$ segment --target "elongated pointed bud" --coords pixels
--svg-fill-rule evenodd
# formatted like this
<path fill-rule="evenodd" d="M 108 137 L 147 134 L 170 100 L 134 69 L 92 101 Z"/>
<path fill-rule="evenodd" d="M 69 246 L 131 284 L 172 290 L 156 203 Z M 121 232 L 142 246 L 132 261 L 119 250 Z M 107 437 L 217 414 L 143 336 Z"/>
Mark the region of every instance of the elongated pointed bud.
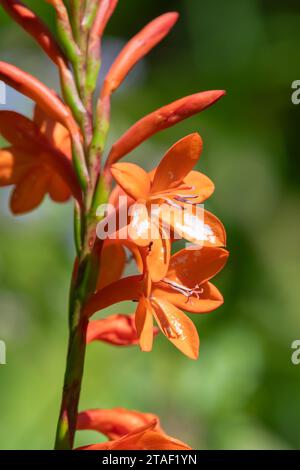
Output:
<path fill-rule="evenodd" d="M 88 47 L 87 61 L 86 80 L 86 85 L 88 93 L 92 94 L 96 88 L 98 76 L 101 64 L 101 38 L 103 34 L 105 28 L 118 3 L 118 0 L 102 0 L 97 8 L 97 10 L 92 28 L 89 36 Z"/>
<path fill-rule="evenodd" d="M 102 93 L 102 96 L 107 96 L 114 92 L 120 85 L 134 66 L 153 48 L 164 39 L 176 22 L 179 16 L 177 12 L 171 12 L 160 16 L 152 21 L 127 43 L 113 64 L 106 77 Z"/>
<path fill-rule="evenodd" d="M 26 31 L 34 38 L 54 63 L 59 66 L 62 60 L 65 62 L 65 58 L 63 53 L 52 34 L 47 27 L 38 17 L 35 13 L 19 0 L 0 0 L 0 3 L 8 14 Z"/>
<path fill-rule="evenodd" d="M 212 91 L 207 91 L 188 96 L 181 99 L 159 109 L 144 117 L 131 127 L 113 146 L 107 161 L 107 165 L 114 163 L 133 150 L 143 142 L 156 133 L 172 126 L 183 120 L 192 116 L 202 111 L 213 104 L 226 93 L 222 90 L 214 90 Z"/>
<path fill-rule="evenodd" d="M 38 104 L 49 116 L 66 126 L 72 133 L 77 127 L 69 110 L 57 96 L 55 93 L 33 76 L 10 64 L 0 61 L 0 79 L 10 86 L 31 99 Z"/>
<path fill-rule="evenodd" d="M 91 31 L 92 36 L 98 36 L 99 39 L 103 34 L 107 24 L 117 6 L 118 2 L 118 0 L 101 0 L 98 9 L 95 20 L 93 25 L 92 32 Z"/>

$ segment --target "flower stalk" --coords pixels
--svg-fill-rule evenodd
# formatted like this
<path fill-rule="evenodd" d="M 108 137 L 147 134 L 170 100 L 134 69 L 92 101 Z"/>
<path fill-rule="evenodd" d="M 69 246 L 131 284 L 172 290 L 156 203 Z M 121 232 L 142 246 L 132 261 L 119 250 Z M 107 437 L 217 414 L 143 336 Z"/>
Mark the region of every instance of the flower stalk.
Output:
<path fill-rule="evenodd" d="M 95 126 L 92 126 L 93 117 L 92 94 L 96 85 L 92 87 L 86 76 L 87 64 L 87 54 L 89 42 L 89 31 L 96 14 L 97 2 L 91 3 L 84 11 L 83 2 L 72 2 L 71 17 L 70 21 L 66 9 L 62 6 L 62 2 L 50 1 L 56 9 L 59 29 L 65 31 L 63 44 L 72 45 L 71 50 L 65 50 L 73 66 L 79 101 L 73 103 L 78 116 L 81 112 L 81 102 L 84 108 L 84 117 L 81 128 L 83 139 L 76 135 L 72 135 L 73 161 L 85 195 L 83 207 L 75 206 L 74 215 L 74 233 L 77 256 L 70 289 L 69 310 L 69 338 L 66 367 L 61 405 L 56 436 L 55 449 L 69 449 L 73 448 L 81 386 L 84 366 L 88 320 L 84 312 L 85 303 L 91 294 L 95 291 L 102 246 L 101 242 L 96 241 L 96 210 L 93 204 L 95 191 L 99 178 L 101 167 L 101 160 L 109 125 L 109 111 L 99 103 L 95 119 Z M 106 204 L 108 195 L 100 181 L 96 196 L 97 204 Z"/>
<path fill-rule="evenodd" d="M 32 36 L 58 68 L 61 84 L 62 98 L 34 77 L 11 64 L 0 62 L 0 79 L 34 101 L 35 106 L 32 120 L 12 111 L 0 111 L 0 133 L 11 145 L 0 150 L 0 186 L 13 186 L 10 207 L 13 214 L 23 214 L 39 206 L 46 194 L 55 202 L 64 202 L 72 197 L 74 204 L 74 239 L 76 254 L 70 288 L 68 318 L 69 336 L 63 388 L 55 442 L 55 450 L 73 450 L 76 430 L 93 429 L 107 436 L 109 442 L 88 446 L 87 450 L 138 449 L 190 449 L 187 445 L 165 434 L 156 415 L 115 408 L 111 410 L 96 409 L 78 414 L 87 343 L 100 341 L 120 347 L 139 345 L 142 351 L 150 352 L 156 336 L 160 330 L 172 344 L 187 357 L 197 360 L 199 352 L 199 337 L 195 325 L 185 313 L 209 313 L 223 304 L 223 296 L 210 281 L 225 265 L 228 257 L 225 229 L 217 217 L 204 209 L 200 214 L 198 208 L 214 192 L 214 184 L 206 175 L 194 170 L 202 151 L 202 138 L 195 132 L 181 139 L 168 150 L 158 166 L 149 173 L 134 163 L 118 161 L 152 136 L 206 109 L 225 94 L 222 90 L 207 91 L 184 97 L 150 113 L 133 125 L 113 145 L 104 164 L 103 157 L 111 121 L 111 99 L 134 66 L 160 42 L 165 38 L 178 19 L 176 12 L 165 13 L 152 21 L 132 38 L 116 58 L 104 80 L 99 96 L 95 96 L 101 61 L 101 40 L 106 26 L 119 0 L 70 0 L 67 8 L 64 0 L 46 0 L 56 10 L 58 42 L 37 15 L 19 0 L 0 0 L 6 12 L 27 32 Z M 123 219 L 123 227 L 118 221 L 111 239 L 97 238 L 97 226 L 110 212 L 102 214 L 96 209 L 109 202 L 116 214 L 123 208 L 119 195 L 128 202 L 130 209 Z M 118 314 L 90 321 L 94 313 L 125 300 L 134 302 L 135 312 L 131 315 Z M 178 235 L 195 246 L 173 253 L 172 244 Z M 128 251 L 140 274 L 122 278 L 128 258 Z M 151 218 L 152 203 L 158 210 L 158 216 Z M 111 191 L 113 179 L 116 187 Z"/>

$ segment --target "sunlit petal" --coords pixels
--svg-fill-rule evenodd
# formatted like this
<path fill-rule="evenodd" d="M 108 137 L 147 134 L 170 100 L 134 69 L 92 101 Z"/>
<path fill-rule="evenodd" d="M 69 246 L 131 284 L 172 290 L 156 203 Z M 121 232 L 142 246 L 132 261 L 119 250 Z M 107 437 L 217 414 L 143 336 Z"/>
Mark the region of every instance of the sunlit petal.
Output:
<path fill-rule="evenodd" d="M 222 270 L 226 263 L 229 255 L 228 251 L 222 248 L 204 247 L 200 249 L 190 248 L 181 250 L 172 256 L 166 277 L 167 279 L 191 288 L 206 282 Z"/>
<path fill-rule="evenodd" d="M 167 300 L 159 296 L 153 296 L 152 300 L 154 307 L 155 317 L 161 330 L 168 339 L 185 355 L 192 359 L 197 359 L 199 354 L 199 339 L 197 331 L 192 321 L 180 310 Z"/>
<path fill-rule="evenodd" d="M 137 165 L 130 163 L 117 163 L 111 166 L 111 171 L 113 176 L 116 181 L 129 196 L 136 200 L 141 199 L 147 199 L 150 191 L 150 179 L 146 171 Z"/>
<path fill-rule="evenodd" d="M 145 352 L 148 352 L 152 350 L 153 338 L 153 309 L 149 300 L 143 296 L 140 299 L 135 315 L 135 319 L 136 329 L 139 337 L 141 350 Z"/>
<path fill-rule="evenodd" d="M 199 159 L 202 148 L 202 140 L 199 134 L 195 133 L 185 137 L 172 146 L 163 158 L 156 170 L 153 182 L 151 188 L 151 193 L 158 193 L 165 190 L 170 189 L 170 190 L 179 186 L 187 175 L 194 167 Z"/>
<path fill-rule="evenodd" d="M 152 295 L 156 297 L 161 297 L 181 309 L 193 313 L 208 313 L 216 309 L 222 305 L 224 301 L 222 295 L 216 287 L 209 282 L 202 284 L 198 294 L 191 291 L 185 291 L 184 293 L 176 287 L 172 287 L 166 283 L 160 282 L 154 290 L 153 289 Z"/>

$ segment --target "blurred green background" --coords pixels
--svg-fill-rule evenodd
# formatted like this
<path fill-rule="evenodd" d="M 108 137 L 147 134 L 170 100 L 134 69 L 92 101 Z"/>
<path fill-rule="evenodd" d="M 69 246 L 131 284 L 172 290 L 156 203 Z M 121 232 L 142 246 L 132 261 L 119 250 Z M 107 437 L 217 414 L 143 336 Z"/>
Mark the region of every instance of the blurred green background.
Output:
<path fill-rule="evenodd" d="M 182 96 L 206 89 L 227 89 L 227 96 L 211 109 L 154 137 L 132 154 L 147 168 L 152 168 L 168 147 L 187 133 L 200 131 L 205 145 L 199 168 L 216 182 L 216 192 L 206 206 L 218 215 L 226 225 L 231 256 L 226 269 L 215 281 L 225 296 L 225 305 L 210 315 L 194 316 L 202 342 L 199 362 L 189 361 L 160 335 L 151 354 L 143 354 L 136 348 L 120 349 L 100 344 L 89 345 L 80 408 L 121 406 L 159 414 L 166 431 L 198 449 L 283 449 L 300 447 L 300 368 L 291 363 L 291 343 L 300 337 L 300 265 L 299 118 L 300 108 L 291 103 L 291 83 L 300 77 L 300 5 L 298 1 L 262 0 L 164 0 L 128 0 L 121 2 L 108 28 L 105 43 L 105 69 L 124 42 L 155 16 L 169 10 L 178 10 L 182 17 L 169 37 L 136 68 L 113 100 L 113 121 L 110 137 L 111 142 L 139 117 Z M 9 190 L 0 189 L 0 338 L 7 344 L 7 364 L 0 367 L 0 448 L 5 449 L 39 449 L 52 448 L 59 405 L 65 360 L 67 333 L 67 293 L 74 252 L 72 238 L 72 205 L 55 205 L 47 201 L 33 214 L 14 218 L 7 209 Z M 33 41 L 0 10 L 1 60 L 7 60 L 37 76 L 54 89 L 58 86 L 56 71 Z M 0 109 L 15 109 L 30 116 L 32 104 L 20 95 L 8 89 L 7 104 Z M 40 1 L 27 1 L 53 27 L 51 7 Z M 77 444 L 96 442 L 99 437 L 94 433 L 78 433 Z M 131 310 L 131 304 L 110 309 L 112 313 Z"/>

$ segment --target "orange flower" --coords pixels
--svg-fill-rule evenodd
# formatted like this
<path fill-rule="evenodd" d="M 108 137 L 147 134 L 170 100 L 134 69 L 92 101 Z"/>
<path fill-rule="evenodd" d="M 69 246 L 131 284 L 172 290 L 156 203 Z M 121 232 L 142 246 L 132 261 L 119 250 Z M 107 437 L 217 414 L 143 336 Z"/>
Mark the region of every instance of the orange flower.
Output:
<path fill-rule="evenodd" d="M 117 163 L 111 166 L 111 171 L 119 186 L 137 203 L 132 206 L 130 212 L 131 219 L 128 229 L 128 235 L 133 242 L 142 247 L 151 247 L 146 260 L 152 281 L 157 282 L 164 277 L 168 268 L 170 253 L 170 234 L 166 233 L 166 229 L 171 228 L 173 232 L 192 243 L 216 246 L 226 246 L 226 237 L 224 227 L 218 219 L 207 211 L 197 210 L 192 206 L 206 200 L 214 192 L 214 186 L 210 179 L 201 173 L 192 170 L 198 161 L 202 148 L 202 140 L 198 133 L 194 133 L 180 140 L 167 152 L 156 170 L 149 175 L 140 167 L 132 163 Z M 158 212 L 153 211 L 153 207 L 159 207 Z M 118 236 L 123 233 L 121 228 Z"/>
<path fill-rule="evenodd" d="M 0 150 L 0 186 L 15 185 L 11 200 L 11 209 L 13 213 L 18 214 L 30 211 L 41 203 L 47 192 L 55 202 L 63 202 L 69 199 L 71 193 L 81 202 L 81 192 L 71 162 L 71 150 L 69 133 L 66 128 L 45 115 L 41 108 L 36 105 L 33 121 L 15 112 L 5 111 L 0 111 L 0 132 L 6 140 L 12 143 L 10 147 Z"/>
<path fill-rule="evenodd" d="M 86 343 L 90 343 L 96 341 L 102 341 L 117 346 L 127 346 L 139 344 L 139 339 L 137 333 L 135 323 L 135 315 L 127 315 L 117 314 L 115 315 L 111 315 L 103 319 L 91 321 L 88 326 Z M 158 329 L 154 327 L 154 335 L 158 334 Z"/>
<path fill-rule="evenodd" d="M 113 441 L 82 447 L 77 450 L 192 450 L 189 446 L 182 442 L 169 436 L 164 433 L 160 432 L 157 429 L 158 420 L 154 420 L 148 424 L 137 428 L 131 432 L 120 438 Z"/>
<path fill-rule="evenodd" d="M 198 358 L 199 340 L 197 332 L 192 322 L 182 311 L 183 310 L 193 313 L 208 313 L 223 304 L 223 297 L 216 287 L 208 281 L 224 267 L 228 257 L 228 252 L 222 248 L 204 247 L 199 250 L 189 248 L 180 251 L 171 257 L 167 274 L 160 282 L 152 283 L 147 276 L 135 276 L 124 278 L 108 286 L 92 295 L 86 305 L 85 309 L 86 315 L 90 316 L 95 312 L 116 303 L 127 300 L 139 301 L 135 316 L 137 330 L 140 340 L 140 346 L 143 351 L 150 351 L 152 347 L 153 335 L 153 316 L 164 335 L 184 354 L 193 359 Z"/>
<path fill-rule="evenodd" d="M 95 409 L 87 410 L 78 414 L 77 427 L 78 430 L 93 430 L 105 435 L 109 440 L 116 440 L 128 434 L 138 428 L 149 424 L 156 420 L 155 431 L 163 432 L 160 426 L 159 420 L 156 415 L 149 413 L 143 413 L 133 410 L 129 410 L 122 408 L 114 408 L 109 410 L 101 409 Z"/>

